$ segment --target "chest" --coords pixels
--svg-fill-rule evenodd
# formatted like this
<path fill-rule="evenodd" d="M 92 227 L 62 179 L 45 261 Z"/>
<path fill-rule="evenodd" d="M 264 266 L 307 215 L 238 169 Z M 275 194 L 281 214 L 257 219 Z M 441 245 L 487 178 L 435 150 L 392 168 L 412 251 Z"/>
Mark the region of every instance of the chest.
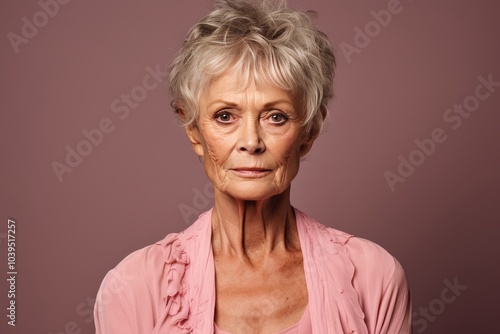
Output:
<path fill-rule="evenodd" d="M 238 265 L 223 263 L 216 263 L 216 298 L 215 321 L 220 329 L 234 334 L 243 333 L 275 333 L 294 325 L 301 319 L 308 302 L 308 295 L 302 261 L 301 259 L 293 259 L 282 265 L 278 264 L 257 271 L 253 271 Z"/>

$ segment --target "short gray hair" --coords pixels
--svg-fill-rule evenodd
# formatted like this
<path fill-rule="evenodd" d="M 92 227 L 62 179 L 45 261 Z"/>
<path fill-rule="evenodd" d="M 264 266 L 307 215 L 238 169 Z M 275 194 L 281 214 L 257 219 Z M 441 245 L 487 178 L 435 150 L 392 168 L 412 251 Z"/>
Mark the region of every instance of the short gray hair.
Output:
<path fill-rule="evenodd" d="M 327 36 L 317 29 L 312 21 L 312 12 L 303 12 L 288 8 L 285 0 L 216 0 L 214 9 L 205 17 L 191 28 L 179 53 L 170 66 L 170 89 L 173 100 L 171 105 L 180 116 L 185 126 L 196 126 L 199 113 L 199 103 L 202 92 L 211 81 L 230 69 L 238 70 L 245 85 L 251 78 L 257 82 L 270 82 L 301 99 L 305 111 L 302 116 L 303 130 L 310 135 L 316 136 L 320 131 L 327 112 L 328 100 L 333 97 L 333 79 L 335 67 L 335 58 Z"/>

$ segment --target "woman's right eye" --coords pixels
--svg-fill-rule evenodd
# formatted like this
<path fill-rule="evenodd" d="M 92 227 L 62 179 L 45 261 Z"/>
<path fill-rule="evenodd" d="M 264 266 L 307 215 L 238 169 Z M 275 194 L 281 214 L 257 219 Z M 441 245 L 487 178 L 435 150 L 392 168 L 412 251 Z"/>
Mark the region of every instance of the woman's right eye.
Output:
<path fill-rule="evenodd" d="M 228 124 L 234 121 L 234 118 L 230 112 L 226 111 L 222 111 L 218 113 L 213 117 L 217 120 L 217 121 L 224 124 Z"/>

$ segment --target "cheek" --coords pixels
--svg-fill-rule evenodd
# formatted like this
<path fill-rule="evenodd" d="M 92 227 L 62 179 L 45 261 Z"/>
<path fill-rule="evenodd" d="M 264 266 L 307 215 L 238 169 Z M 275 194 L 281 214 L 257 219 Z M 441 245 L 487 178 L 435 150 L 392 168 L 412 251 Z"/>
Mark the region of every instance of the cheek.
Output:
<path fill-rule="evenodd" d="M 204 151 L 205 149 L 204 167 L 207 175 L 215 187 L 222 191 L 226 190 L 228 183 L 228 176 L 224 167 L 230 156 L 232 151 L 232 147 L 230 138 L 227 135 L 218 133 L 215 131 L 207 131 L 205 136 Z"/>
<path fill-rule="evenodd" d="M 287 154 L 282 156 L 278 163 L 279 166 L 274 175 L 272 183 L 276 193 L 280 193 L 286 189 L 291 183 L 297 174 L 299 169 L 300 158 L 295 147 L 291 147 L 287 152 Z"/>
<path fill-rule="evenodd" d="M 276 173 L 274 182 L 276 187 L 280 188 L 286 185 L 291 182 L 298 172 L 300 160 L 300 143 L 297 137 L 293 136 L 286 136 L 276 143 L 275 149 L 273 153 L 275 161 L 276 161 L 279 167 Z"/>
<path fill-rule="evenodd" d="M 277 162 L 281 165 L 289 165 L 291 162 L 292 164 L 300 159 L 300 148 L 299 137 L 292 135 L 287 136 L 283 136 L 275 140 L 275 142 L 270 147 L 274 157 Z"/>
<path fill-rule="evenodd" d="M 219 134 L 214 131 L 207 133 L 205 143 L 205 149 L 207 154 L 209 158 L 215 165 L 220 166 L 224 164 L 230 156 L 232 149 L 231 141 L 230 138 L 222 134 Z"/>
<path fill-rule="evenodd" d="M 206 143 L 205 148 L 204 166 L 205 172 L 212 184 L 218 189 L 222 191 L 226 188 L 227 178 L 227 174 L 222 166 L 226 160 L 222 153 L 217 145 Z"/>

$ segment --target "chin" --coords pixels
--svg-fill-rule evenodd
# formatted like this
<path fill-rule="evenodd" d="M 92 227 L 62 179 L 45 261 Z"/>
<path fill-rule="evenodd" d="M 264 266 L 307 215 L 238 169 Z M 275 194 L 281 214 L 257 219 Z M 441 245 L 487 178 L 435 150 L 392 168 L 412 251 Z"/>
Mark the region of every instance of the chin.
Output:
<path fill-rule="evenodd" d="M 286 187 L 280 188 L 282 187 L 276 188 L 271 182 L 241 182 L 241 181 L 236 184 L 230 185 L 225 192 L 232 197 L 241 200 L 255 201 L 264 200 L 268 199 L 281 193 L 286 189 Z"/>

